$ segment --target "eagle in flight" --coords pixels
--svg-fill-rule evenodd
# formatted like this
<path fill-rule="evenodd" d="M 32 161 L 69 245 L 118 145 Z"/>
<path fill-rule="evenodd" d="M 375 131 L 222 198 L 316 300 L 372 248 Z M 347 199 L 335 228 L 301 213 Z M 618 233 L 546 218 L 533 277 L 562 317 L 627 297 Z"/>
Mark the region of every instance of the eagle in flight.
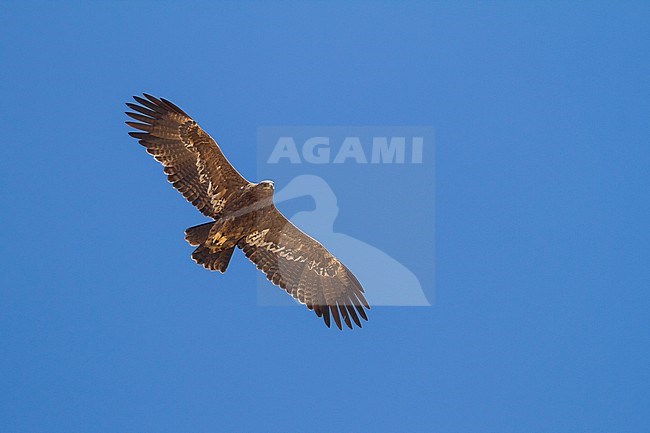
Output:
<path fill-rule="evenodd" d="M 363 294 L 364 290 L 350 270 L 318 242 L 293 225 L 273 204 L 274 184 L 270 181 L 252 183 L 243 178 L 228 161 L 215 141 L 186 113 L 168 100 L 143 94 L 144 98 L 135 95 L 135 103 L 125 104 L 134 111 L 125 113 L 134 120 L 125 123 L 139 131 L 129 133 L 162 165 L 169 181 L 182 195 L 212 221 L 186 229 L 185 238 L 190 245 L 198 247 L 192 253 L 192 260 L 208 269 L 225 272 L 236 246 L 244 253 L 269 280 L 283 289 L 296 300 L 312 310 L 330 327 L 330 315 L 340 330 L 342 320 L 351 330 L 354 324 L 361 327 L 360 318 L 367 320 L 365 309 L 370 308 Z"/>

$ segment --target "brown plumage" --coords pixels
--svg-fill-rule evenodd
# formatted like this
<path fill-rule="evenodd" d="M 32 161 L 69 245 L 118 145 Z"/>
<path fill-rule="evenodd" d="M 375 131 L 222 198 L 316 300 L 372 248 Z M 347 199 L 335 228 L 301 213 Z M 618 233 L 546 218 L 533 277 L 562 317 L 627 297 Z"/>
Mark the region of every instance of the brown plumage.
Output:
<path fill-rule="evenodd" d="M 266 181 L 255 184 L 244 179 L 227 160 L 214 140 L 188 115 L 169 101 L 144 94 L 144 98 L 135 96 L 136 103 L 126 103 L 134 112 L 125 113 L 138 122 L 126 121 L 128 125 L 138 130 L 129 134 L 138 140 L 163 166 L 169 180 L 182 195 L 212 221 L 186 230 L 185 237 L 189 244 L 197 247 L 192 254 L 192 258 L 207 269 L 225 272 L 234 250 L 237 246 L 272 283 L 281 287 L 296 300 L 311 309 L 330 327 L 330 313 L 338 328 L 342 328 L 342 321 L 351 329 L 354 323 L 361 328 L 360 318 L 368 320 L 364 308 L 369 309 L 360 284 L 353 274 L 318 242 L 301 231 L 283 216 L 273 204 L 273 182 Z"/>

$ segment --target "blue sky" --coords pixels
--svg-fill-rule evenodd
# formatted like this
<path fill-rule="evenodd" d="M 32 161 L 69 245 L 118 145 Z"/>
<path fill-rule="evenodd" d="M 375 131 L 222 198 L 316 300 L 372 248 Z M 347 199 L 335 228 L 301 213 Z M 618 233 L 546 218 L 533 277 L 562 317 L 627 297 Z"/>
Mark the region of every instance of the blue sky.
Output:
<path fill-rule="evenodd" d="M 648 337 L 650 133 L 650 8 L 645 3 L 401 3 L 111 2 L 0 2 L 2 147 L 0 197 L 4 209 L 0 248 L 0 430 L 4 432 L 287 432 L 291 431 L 528 432 L 646 432 L 650 398 Z M 256 273 L 240 253 L 235 256 L 226 275 L 212 274 L 193 264 L 181 232 L 204 219 L 166 183 L 158 165 L 126 134 L 123 103 L 143 90 L 170 99 L 195 116 L 247 178 L 257 179 L 257 128 L 278 125 L 425 125 L 435 129 L 435 186 L 427 192 L 405 190 L 400 198 L 419 214 L 387 216 L 373 191 L 369 210 L 358 202 L 340 203 L 338 230 L 388 249 L 412 269 L 431 269 L 436 281 L 424 288 L 435 297 L 432 308 L 373 307 L 367 327 L 348 333 L 326 328 L 307 310 L 257 306 Z M 425 215 L 435 229 L 433 263 L 422 246 L 401 240 L 398 230 Z M 393 191 L 410 173 L 387 170 L 385 180 Z"/>

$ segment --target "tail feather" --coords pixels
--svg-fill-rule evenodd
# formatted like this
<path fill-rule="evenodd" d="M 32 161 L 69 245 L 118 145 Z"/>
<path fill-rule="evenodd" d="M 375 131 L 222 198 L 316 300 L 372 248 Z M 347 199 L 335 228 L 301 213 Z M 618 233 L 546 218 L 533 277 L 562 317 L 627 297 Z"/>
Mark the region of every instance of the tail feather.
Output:
<path fill-rule="evenodd" d="M 195 246 L 200 245 L 206 241 L 209 235 L 211 229 L 215 222 L 209 222 L 196 226 L 190 227 L 185 230 L 185 239 L 190 245 Z"/>
<path fill-rule="evenodd" d="M 213 252 L 211 252 L 210 248 L 204 245 L 202 245 L 195 249 L 192 255 L 193 260 L 198 264 L 199 264 L 210 270 L 217 270 L 224 274 L 226 270 L 235 248 L 234 246 L 226 249 Z"/>

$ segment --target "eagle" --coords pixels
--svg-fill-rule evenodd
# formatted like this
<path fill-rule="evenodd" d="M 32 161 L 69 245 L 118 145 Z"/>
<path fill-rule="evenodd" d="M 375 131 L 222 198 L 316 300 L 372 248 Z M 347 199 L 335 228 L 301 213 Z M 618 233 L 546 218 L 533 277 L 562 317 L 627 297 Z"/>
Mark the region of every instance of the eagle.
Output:
<path fill-rule="evenodd" d="M 297 301 L 313 311 L 330 328 L 331 316 L 338 328 L 342 330 L 342 321 L 351 330 L 354 324 L 361 328 L 361 319 L 368 321 L 365 310 L 370 308 L 364 296 L 364 289 L 351 271 L 322 245 L 292 224 L 275 206 L 273 201 L 274 187 L 273 181 L 249 182 L 230 164 L 215 141 L 186 113 L 170 101 L 144 93 L 143 97 L 134 96 L 135 103 L 125 103 L 132 111 L 125 112 L 132 120 L 126 121 L 127 125 L 137 130 L 129 132 L 163 167 L 168 180 L 184 197 L 211 221 L 185 230 L 185 241 L 196 247 L 191 256 L 196 263 L 212 271 L 225 272 L 235 249 L 239 248 L 272 283 L 283 289 Z"/>

